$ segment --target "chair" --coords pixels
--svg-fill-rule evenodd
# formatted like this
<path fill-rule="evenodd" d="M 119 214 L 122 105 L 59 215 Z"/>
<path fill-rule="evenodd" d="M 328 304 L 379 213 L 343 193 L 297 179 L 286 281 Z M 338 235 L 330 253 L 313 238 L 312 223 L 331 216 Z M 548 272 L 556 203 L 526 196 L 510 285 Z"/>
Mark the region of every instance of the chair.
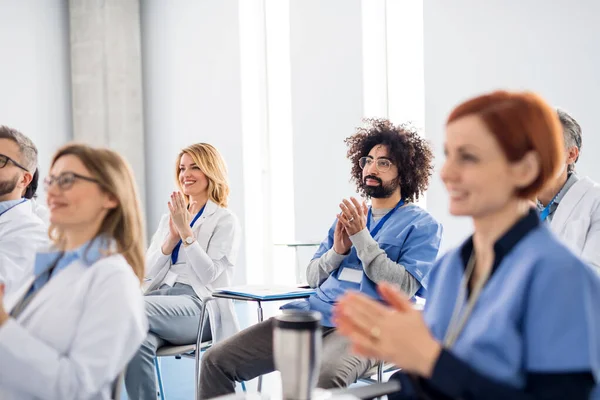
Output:
<path fill-rule="evenodd" d="M 391 363 L 387 363 L 383 361 L 379 361 L 379 362 L 364 373 L 358 380 L 369 383 L 383 383 L 383 374 L 385 373 L 394 371 L 400 369 Z M 371 378 L 376 374 L 376 379 Z"/>
<path fill-rule="evenodd" d="M 161 400 L 165 400 L 165 396 L 160 365 L 158 361 L 158 357 L 169 357 L 173 356 L 177 359 L 181 359 L 183 357 L 195 359 L 195 376 L 194 380 L 195 386 L 195 399 L 199 400 L 199 384 L 198 380 L 199 376 L 200 360 L 200 354 L 208 349 L 212 345 L 212 341 L 201 342 L 204 325 L 207 305 L 209 301 L 216 300 L 212 297 L 204 297 L 202 300 L 202 309 L 198 327 L 196 342 L 188 345 L 171 345 L 163 346 L 157 350 L 157 356 L 155 359 L 155 365 Z"/>
<path fill-rule="evenodd" d="M 326 392 L 330 395 L 327 397 L 347 397 L 349 396 L 353 398 L 364 399 L 379 399 L 385 396 L 399 391 L 401 388 L 400 382 L 396 380 L 391 380 L 384 383 L 378 383 L 370 385 L 339 389 L 331 389 Z"/>

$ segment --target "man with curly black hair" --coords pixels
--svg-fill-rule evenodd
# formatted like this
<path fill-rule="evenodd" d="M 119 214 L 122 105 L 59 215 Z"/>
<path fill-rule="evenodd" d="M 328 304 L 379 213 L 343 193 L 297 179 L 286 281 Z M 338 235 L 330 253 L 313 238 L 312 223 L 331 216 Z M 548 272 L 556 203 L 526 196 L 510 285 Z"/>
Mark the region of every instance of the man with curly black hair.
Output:
<path fill-rule="evenodd" d="M 427 189 L 433 170 L 433 155 L 429 145 L 418 133 L 414 128 L 408 125 L 394 126 L 390 121 L 381 119 L 368 119 L 365 127 L 359 128 L 356 134 L 344 140 L 348 146 L 348 157 L 352 163 L 352 179 L 358 186 L 358 192 L 362 195 L 375 199 L 385 198 L 390 196 L 397 188 L 401 190 L 401 197 L 407 202 L 415 203 Z M 375 163 L 379 168 L 370 168 L 366 171 L 373 171 L 373 174 L 364 174 L 366 164 L 371 166 L 373 157 L 368 154 L 377 147 L 380 151 L 386 150 L 387 155 L 380 155 L 384 161 Z M 397 177 L 384 184 L 378 176 L 389 171 L 391 165 L 396 166 L 391 173 Z M 375 181 L 368 185 L 367 180 Z"/>
<path fill-rule="evenodd" d="M 333 308 L 338 298 L 349 290 L 359 291 L 381 301 L 376 284 L 384 281 L 396 285 L 410 298 L 425 292 L 429 272 L 437 256 L 443 228 L 432 216 L 413 203 L 426 191 L 432 171 L 432 153 L 428 144 L 408 125 L 395 126 L 387 120 L 366 120 L 367 125 L 346 140 L 348 147 L 348 158 L 353 162 L 352 179 L 357 183 L 357 191 L 371 200 L 371 208 L 354 198 L 343 200 L 335 222 L 307 268 L 308 285 L 318 290 L 309 299 L 289 303 L 281 308 L 319 311 L 322 315 L 323 343 L 318 386 L 322 388 L 345 387 L 359 379 L 377 361 L 351 354 L 349 340 L 337 333 Z M 201 398 L 210 398 L 234 392 L 234 380 L 246 381 L 274 370 L 272 338 L 273 320 L 268 320 L 247 329 L 210 349 L 203 357 L 200 380 Z M 376 336 L 380 333 L 374 330 L 372 335 Z"/>

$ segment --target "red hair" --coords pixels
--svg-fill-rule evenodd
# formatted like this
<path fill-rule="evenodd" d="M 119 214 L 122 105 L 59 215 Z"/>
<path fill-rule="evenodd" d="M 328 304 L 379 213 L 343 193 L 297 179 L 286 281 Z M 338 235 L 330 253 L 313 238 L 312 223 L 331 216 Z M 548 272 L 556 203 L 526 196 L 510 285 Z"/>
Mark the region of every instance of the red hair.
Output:
<path fill-rule="evenodd" d="M 549 180 L 557 174 L 561 166 L 564 149 L 564 141 L 560 121 L 555 110 L 539 96 L 530 92 L 518 92 L 496 91 L 466 101 L 455 108 L 448 117 L 447 124 L 466 116 L 476 116 L 480 118 L 498 142 L 508 160 L 514 162 L 521 160 L 530 150 L 538 153 L 540 164 L 540 173 L 536 180 L 527 187 L 519 190 L 516 194 L 522 198 L 530 198 L 538 193 Z"/>

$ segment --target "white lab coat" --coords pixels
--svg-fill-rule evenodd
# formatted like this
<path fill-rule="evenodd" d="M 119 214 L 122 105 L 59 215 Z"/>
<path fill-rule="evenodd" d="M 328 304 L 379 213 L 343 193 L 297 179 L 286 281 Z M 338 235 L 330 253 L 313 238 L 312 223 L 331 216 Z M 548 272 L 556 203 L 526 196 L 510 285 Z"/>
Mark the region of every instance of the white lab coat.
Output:
<path fill-rule="evenodd" d="M 200 298 L 210 296 L 216 288 L 231 286 L 233 275 L 241 238 L 241 228 L 237 219 L 231 211 L 209 200 L 206 205 L 203 214 L 195 223 L 192 228 L 196 241 L 188 246 L 181 245 L 180 256 L 185 256 L 195 274 L 189 277 L 195 292 Z M 169 232 L 169 214 L 162 217 L 157 230 L 154 235 L 146 256 L 146 273 L 148 281 L 144 286 L 150 291 L 158 288 L 165 282 L 172 284 L 175 277 L 170 269 L 172 264 L 170 255 L 163 255 L 161 247 Z M 207 308 L 213 342 L 217 342 L 233 335 L 239 331 L 239 327 L 232 300 L 218 299 L 208 303 Z M 209 268 L 201 267 L 211 260 L 221 260 L 226 258 L 228 266 L 217 268 L 213 266 Z"/>
<path fill-rule="evenodd" d="M 6 283 L 6 294 L 9 294 L 20 287 L 23 282 L 33 274 L 33 268 L 36 250 L 47 248 L 49 243 L 48 236 L 48 226 L 36 213 L 35 203 L 31 201 L 26 201 L 10 209 L 0 216 L 0 282 Z"/>
<path fill-rule="evenodd" d="M 44 222 L 46 226 L 49 226 L 49 217 L 50 219 L 48 207 L 47 208 L 41 204 L 35 199 L 30 199 L 30 200 L 32 204 L 32 209 L 34 213 L 35 214 Z"/>
<path fill-rule="evenodd" d="M 114 381 L 138 349 L 149 331 L 139 281 L 122 255 L 115 254 L 101 259 L 90 266 L 76 260 L 50 280 L 15 319 L 11 319 L 0 327 L 0 399 L 89 400 L 109 399 Z M 5 305 L 9 311 L 26 292 L 33 280 L 32 276 Z"/>
<path fill-rule="evenodd" d="M 600 186 L 587 177 L 577 181 L 566 193 L 557 207 L 550 225 L 551 230 L 577 255 L 600 272 Z"/>

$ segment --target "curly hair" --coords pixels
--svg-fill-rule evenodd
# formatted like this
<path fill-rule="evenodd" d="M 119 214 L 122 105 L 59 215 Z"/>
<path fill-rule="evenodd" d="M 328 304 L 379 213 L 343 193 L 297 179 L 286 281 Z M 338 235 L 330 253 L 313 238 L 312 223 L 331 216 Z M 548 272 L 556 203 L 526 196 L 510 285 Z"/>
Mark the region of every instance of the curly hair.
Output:
<path fill-rule="evenodd" d="M 433 172 L 433 153 L 428 142 L 422 138 L 414 127 L 408 124 L 395 125 L 386 119 L 364 119 L 365 126 L 358 128 L 355 134 L 344 140 L 348 148 L 347 156 L 352 163 L 351 180 L 357 184 L 357 192 L 364 196 L 366 195 L 362 186 L 362 170 L 359 165 L 359 159 L 367 155 L 377 145 L 382 145 L 387 147 L 390 159 L 398 168 L 398 176 L 402 197 L 408 202 L 415 202 L 424 194 L 429 184 L 429 180 Z"/>

